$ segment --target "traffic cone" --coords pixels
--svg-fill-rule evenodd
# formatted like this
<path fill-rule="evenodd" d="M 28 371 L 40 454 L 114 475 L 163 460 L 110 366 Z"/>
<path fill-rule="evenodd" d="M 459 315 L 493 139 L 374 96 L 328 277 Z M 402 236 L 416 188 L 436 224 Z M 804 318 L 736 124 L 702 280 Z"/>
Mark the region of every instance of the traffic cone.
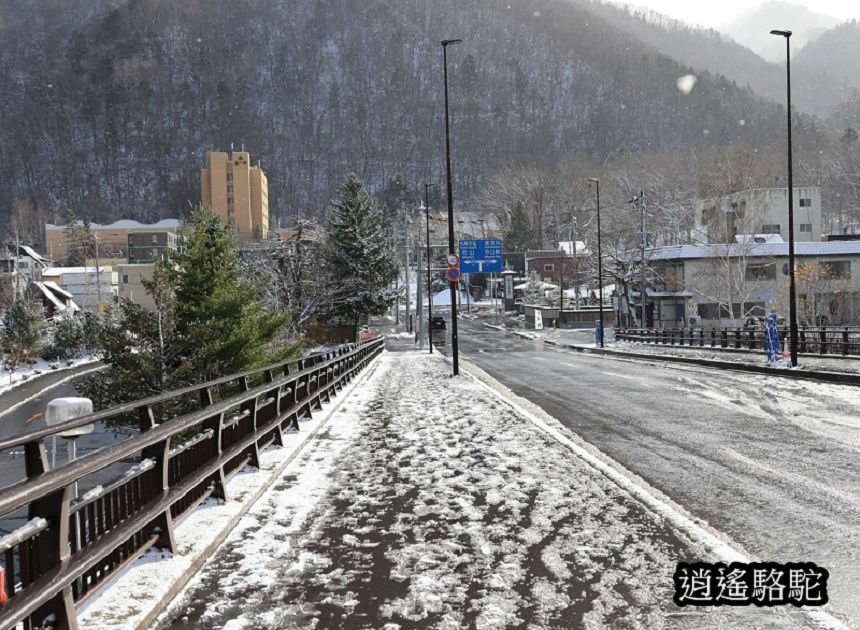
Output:
<path fill-rule="evenodd" d="M 0 606 L 6 603 L 7 599 L 7 595 L 5 587 L 5 569 L 2 567 L 0 567 Z"/>
<path fill-rule="evenodd" d="M 786 361 L 790 360 L 790 354 L 788 346 L 788 340 L 786 337 L 784 340 L 783 356 L 783 360 L 787 360 Z"/>

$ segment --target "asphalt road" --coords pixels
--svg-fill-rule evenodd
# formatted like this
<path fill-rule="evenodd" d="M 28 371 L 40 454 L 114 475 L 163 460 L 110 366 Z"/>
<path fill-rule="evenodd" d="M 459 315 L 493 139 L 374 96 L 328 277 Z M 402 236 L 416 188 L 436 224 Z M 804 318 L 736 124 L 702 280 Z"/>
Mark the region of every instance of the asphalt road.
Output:
<path fill-rule="evenodd" d="M 87 364 L 68 370 L 48 373 L 0 395 L 0 439 L 44 427 L 44 412 L 48 402 L 56 398 L 79 395 L 74 388 L 76 379 L 64 380 L 84 372 L 91 372 L 97 364 Z M 0 492 L 5 487 L 25 478 L 23 446 L 10 451 L 0 452 Z M 113 442 L 123 435 L 98 424 L 92 434 L 80 437 L 77 441 L 77 453 L 79 457 L 97 448 Z M 84 480 L 80 485 L 80 492 L 84 492 L 92 486 L 109 481 L 122 470 L 122 466 L 114 466 Z M 0 537 L 26 522 L 26 513 L 22 509 L 13 515 L 0 515 Z M 46 443 L 49 462 L 55 461 L 57 465 L 67 461 L 66 441 L 59 437 L 56 441 L 56 454 L 53 450 L 54 442 L 49 438 Z M 8 412 L 6 410 L 23 401 L 20 406 Z"/>
<path fill-rule="evenodd" d="M 830 570 L 830 599 L 835 608 L 860 623 L 860 424 L 853 409 L 860 399 L 860 391 L 846 386 L 823 385 L 702 368 L 677 366 L 572 353 L 487 328 L 476 322 L 460 321 L 460 352 L 516 393 L 538 405 L 596 447 L 744 547 L 747 552 L 763 561 L 790 562 L 812 561 Z"/>

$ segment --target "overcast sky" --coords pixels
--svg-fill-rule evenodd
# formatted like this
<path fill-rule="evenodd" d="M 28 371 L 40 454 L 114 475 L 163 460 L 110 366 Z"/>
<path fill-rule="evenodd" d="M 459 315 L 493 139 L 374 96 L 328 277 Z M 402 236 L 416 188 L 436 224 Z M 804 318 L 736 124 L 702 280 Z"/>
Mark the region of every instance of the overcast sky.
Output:
<path fill-rule="evenodd" d="M 626 1 L 621 2 L 647 7 L 665 14 L 670 17 L 705 26 L 716 28 L 749 9 L 762 4 L 764 0 L 632 0 Z M 813 11 L 826 14 L 841 19 L 860 19 L 860 2 L 856 0 L 806 0 L 792 3 L 804 6 Z"/>

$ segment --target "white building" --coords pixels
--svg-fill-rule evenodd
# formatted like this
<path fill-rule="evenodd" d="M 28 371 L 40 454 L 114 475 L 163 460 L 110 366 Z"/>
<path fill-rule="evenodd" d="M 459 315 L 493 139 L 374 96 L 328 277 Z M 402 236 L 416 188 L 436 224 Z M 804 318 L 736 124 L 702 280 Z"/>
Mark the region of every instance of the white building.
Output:
<path fill-rule="evenodd" d="M 47 268 L 42 271 L 42 282 L 53 282 L 71 295 L 75 303 L 84 310 L 95 311 L 99 308 L 98 303 L 112 303 L 117 301 L 119 292 L 118 279 L 118 274 L 108 266 L 97 267 L 57 267 Z"/>
<path fill-rule="evenodd" d="M 786 243 L 789 239 L 788 220 L 788 188 L 760 188 L 741 191 L 727 196 L 700 201 L 694 204 L 694 227 L 693 240 L 708 243 L 732 242 L 738 234 L 779 234 Z M 794 220 L 794 242 L 821 241 L 822 228 L 821 215 L 821 195 L 819 187 L 794 187 L 793 192 Z"/>
<path fill-rule="evenodd" d="M 760 237 L 727 244 L 689 245 L 663 247 L 647 250 L 646 299 L 646 327 L 671 328 L 686 326 L 738 326 L 750 317 L 759 317 L 771 312 L 787 317 L 789 277 L 788 244 L 780 239 Z M 801 323 L 860 324 L 860 240 L 850 241 L 796 242 L 795 247 L 797 300 Z M 638 311 L 639 287 L 637 274 L 628 298 L 621 300 L 621 325 L 635 325 L 634 304 Z"/>

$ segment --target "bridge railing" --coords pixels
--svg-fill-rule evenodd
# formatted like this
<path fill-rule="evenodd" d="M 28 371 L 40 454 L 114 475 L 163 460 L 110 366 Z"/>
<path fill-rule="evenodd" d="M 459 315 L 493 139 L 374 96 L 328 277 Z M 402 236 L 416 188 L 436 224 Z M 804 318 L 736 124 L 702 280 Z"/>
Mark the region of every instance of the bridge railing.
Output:
<path fill-rule="evenodd" d="M 616 329 L 615 335 L 616 339 L 650 344 L 755 350 L 764 350 L 765 344 L 764 331 L 759 328 L 746 327 L 724 328 L 686 328 Z M 805 354 L 860 356 L 860 327 L 844 326 L 803 326 L 798 328 L 798 352 Z M 788 334 L 787 329 L 781 328 L 779 332 L 780 343 L 784 342 Z"/>
<path fill-rule="evenodd" d="M 272 443 L 282 444 L 282 431 L 299 428 L 299 421 L 327 401 L 383 350 L 382 338 L 359 344 L 351 344 L 323 353 L 246 372 L 125 404 L 21 435 L 0 440 L 0 453 L 23 448 L 26 478 L 0 490 L 0 518 L 26 510 L 27 523 L 0 540 L 0 562 L 6 573 L 6 603 L 0 606 L 0 630 L 20 625 L 26 630 L 44 627 L 76 628 L 75 606 L 97 591 L 109 579 L 153 545 L 175 552 L 174 524 L 207 497 L 227 499 L 226 480 L 245 465 L 259 466 L 259 451 Z M 49 470 L 45 439 L 71 429 L 98 422 L 127 421 L 136 418 L 138 433 Z M 115 470 L 112 480 L 99 486 L 92 483 L 93 475 L 104 475 Z M 78 485 L 85 486 L 92 486 L 77 499 L 74 495 Z"/>

